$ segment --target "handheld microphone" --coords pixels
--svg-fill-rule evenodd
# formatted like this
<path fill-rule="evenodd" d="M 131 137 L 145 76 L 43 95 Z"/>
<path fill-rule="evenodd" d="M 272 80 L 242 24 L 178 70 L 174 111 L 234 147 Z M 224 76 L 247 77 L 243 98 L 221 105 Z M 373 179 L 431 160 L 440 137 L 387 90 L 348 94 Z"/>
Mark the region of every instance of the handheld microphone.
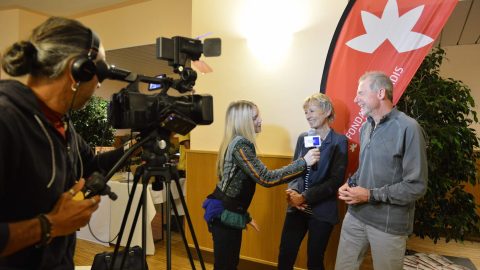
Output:
<path fill-rule="evenodd" d="M 304 137 L 304 147 L 308 149 L 317 148 L 320 150 L 321 144 L 322 143 L 321 138 L 318 134 L 317 136 L 315 129 L 311 129 L 307 132 L 307 136 Z M 317 170 L 317 163 L 316 163 L 311 166 L 312 171 L 313 170 Z"/>

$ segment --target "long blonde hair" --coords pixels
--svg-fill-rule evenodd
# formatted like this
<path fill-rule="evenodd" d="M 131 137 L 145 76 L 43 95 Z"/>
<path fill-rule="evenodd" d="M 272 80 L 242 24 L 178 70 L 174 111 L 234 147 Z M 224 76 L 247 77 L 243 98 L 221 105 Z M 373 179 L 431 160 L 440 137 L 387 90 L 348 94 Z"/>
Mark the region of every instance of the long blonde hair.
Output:
<path fill-rule="evenodd" d="M 225 154 L 230 143 L 236 136 L 241 136 L 252 142 L 255 146 L 255 132 L 253 120 L 254 114 L 254 110 L 258 110 L 257 106 L 252 102 L 244 100 L 238 100 L 230 103 L 227 110 L 225 120 L 225 124 L 224 135 L 220 147 L 217 159 L 217 173 L 220 177 L 223 172 L 223 167 L 225 156 Z"/>

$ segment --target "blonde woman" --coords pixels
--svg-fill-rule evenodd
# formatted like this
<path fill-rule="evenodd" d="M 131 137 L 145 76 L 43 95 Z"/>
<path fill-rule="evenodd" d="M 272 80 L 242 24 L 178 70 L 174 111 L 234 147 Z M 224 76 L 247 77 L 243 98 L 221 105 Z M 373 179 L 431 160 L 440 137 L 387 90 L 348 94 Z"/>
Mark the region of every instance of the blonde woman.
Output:
<path fill-rule="evenodd" d="M 262 120 L 257 106 L 253 102 L 241 100 L 232 102 L 227 109 L 224 136 L 220 148 L 217 161 L 217 172 L 219 181 L 214 191 L 204 203 L 205 217 L 211 231 L 214 245 L 214 255 L 215 259 L 214 270 L 232 270 L 237 268 L 242 238 L 242 231 L 249 223 L 256 228 L 256 224 L 252 220 L 247 212 L 255 191 L 256 183 L 266 187 L 270 187 L 291 181 L 304 173 L 307 167 L 316 163 L 320 157 L 318 149 L 312 149 L 304 155 L 283 168 L 275 170 L 268 170 L 262 162 L 257 157 L 255 147 L 255 135 L 261 132 L 261 126 Z"/>

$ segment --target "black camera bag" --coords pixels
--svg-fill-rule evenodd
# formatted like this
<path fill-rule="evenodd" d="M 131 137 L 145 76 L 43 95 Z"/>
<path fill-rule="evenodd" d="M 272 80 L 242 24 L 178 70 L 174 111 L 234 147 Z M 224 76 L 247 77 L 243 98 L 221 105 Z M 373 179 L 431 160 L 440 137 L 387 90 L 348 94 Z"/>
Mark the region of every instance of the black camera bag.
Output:
<path fill-rule="evenodd" d="M 118 252 L 113 269 L 110 269 L 111 262 L 113 258 L 113 252 L 106 252 L 100 253 L 95 255 L 93 263 L 91 270 L 119 270 L 124 254 L 125 250 L 123 250 Z M 137 270 L 142 269 L 142 260 L 144 260 L 143 255 L 142 248 L 138 246 L 135 246 L 130 248 L 127 254 L 124 265 L 123 270 Z M 145 260 L 146 270 L 148 270 L 148 266 Z"/>

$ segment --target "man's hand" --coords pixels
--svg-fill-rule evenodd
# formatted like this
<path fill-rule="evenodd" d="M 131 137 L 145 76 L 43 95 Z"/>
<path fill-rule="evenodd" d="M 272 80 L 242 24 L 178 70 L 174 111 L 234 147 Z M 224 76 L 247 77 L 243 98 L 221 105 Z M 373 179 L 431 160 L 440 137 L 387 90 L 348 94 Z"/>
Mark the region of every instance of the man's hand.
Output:
<path fill-rule="evenodd" d="M 52 225 L 52 232 L 51 230 L 52 237 L 68 235 L 74 232 L 78 229 L 86 225 L 90 219 L 93 212 L 97 210 L 100 199 L 98 195 L 91 198 L 82 200 L 74 199 L 83 187 L 85 183 L 85 179 L 80 179 L 71 189 L 63 193 L 51 212 L 46 215 Z"/>
<path fill-rule="evenodd" d="M 370 191 L 367 189 L 359 186 L 353 187 L 349 187 L 347 183 L 343 184 L 338 190 L 339 195 L 339 199 L 345 201 L 345 203 L 350 204 L 354 204 L 365 203 L 369 201 Z"/>

